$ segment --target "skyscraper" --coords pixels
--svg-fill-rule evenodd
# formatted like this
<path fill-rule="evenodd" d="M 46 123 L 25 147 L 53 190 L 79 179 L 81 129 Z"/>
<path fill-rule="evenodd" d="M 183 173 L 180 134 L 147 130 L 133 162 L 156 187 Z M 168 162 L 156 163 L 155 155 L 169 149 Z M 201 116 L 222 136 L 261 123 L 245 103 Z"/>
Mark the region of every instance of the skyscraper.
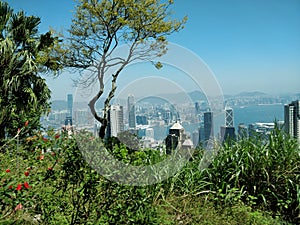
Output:
<path fill-rule="evenodd" d="M 65 126 L 69 125 L 72 126 L 73 124 L 73 96 L 72 94 L 68 94 L 67 97 L 67 114 L 65 120 Z"/>
<path fill-rule="evenodd" d="M 204 140 L 205 142 L 209 140 L 212 135 L 212 138 L 214 134 L 213 127 L 213 113 L 211 112 L 205 112 L 204 115 Z"/>
<path fill-rule="evenodd" d="M 135 102 L 134 97 L 133 95 L 129 95 L 128 98 L 128 114 L 129 128 L 135 128 L 136 126 L 135 108 Z"/>
<path fill-rule="evenodd" d="M 66 116 L 70 116 L 72 119 L 73 104 L 73 95 L 72 94 L 68 94 L 67 97 L 67 107 L 68 115 Z"/>
<path fill-rule="evenodd" d="M 117 137 L 118 133 L 124 131 L 123 114 L 123 107 L 119 105 L 111 105 L 109 110 L 108 113 L 108 119 L 107 136 L 110 137 Z"/>
<path fill-rule="evenodd" d="M 199 132 L 200 131 L 196 130 L 192 133 L 192 141 L 194 146 L 198 146 L 199 142 Z"/>
<path fill-rule="evenodd" d="M 235 139 L 235 129 L 236 128 L 232 127 L 221 126 L 220 130 L 221 140 L 222 142 L 226 141 L 231 140 L 231 141 Z"/>
<path fill-rule="evenodd" d="M 228 127 L 234 127 L 234 120 L 233 109 L 231 108 L 227 108 L 226 106 L 225 111 L 225 126 Z"/>
<path fill-rule="evenodd" d="M 235 138 L 235 134 L 234 119 L 233 109 L 231 108 L 226 107 L 225 110 L 225 126 L 221 126 L 220 129 L 221 141 L 223 142 L 229 139 L 232 140 L 236 139 Z"/>
<path fill-rule="evenodd" d="M 300 144 L 300 102 L 298 99 L 297 101 L 293 101 L 289 104 L 284 106 L 284 126 L 285 132 L 289 134 L 293 137 L 297 139 Z"/>

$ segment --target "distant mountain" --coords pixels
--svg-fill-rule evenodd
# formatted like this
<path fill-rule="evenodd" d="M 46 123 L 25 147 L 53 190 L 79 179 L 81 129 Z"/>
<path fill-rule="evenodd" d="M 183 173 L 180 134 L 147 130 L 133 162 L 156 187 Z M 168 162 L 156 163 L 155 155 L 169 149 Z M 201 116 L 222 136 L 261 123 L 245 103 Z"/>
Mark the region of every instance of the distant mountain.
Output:
<path fill-rule="evenodd" d="M 202 92 L 198 91 L 194 91 L 187 94 L 190 96 L 190 97 L 194 102 L 199 101 L 201 100 L 206 101 L 207 99 L 206 95 Z"/>
<path fill-rule="evenodd" d="M 193 102 L 204 100 L 205 102 L 206 98 L 205 94 L 199 91 L 194 91 L 192 92 L 187 93 L 181 92 L 178 93 L 162 94 L 157 97 L 165 98 L 164 99 L 173 101 L 177 103 L 186 103 L 188 97 Z"/>
<path fill-rule="evenodd" d="M 257 91 L 254 91 L 250 92 L 242 92 L 236 95 L 237 96 L 245 97 L 258 96 L 268 96 L 269 94 L 262 92 Z"/>

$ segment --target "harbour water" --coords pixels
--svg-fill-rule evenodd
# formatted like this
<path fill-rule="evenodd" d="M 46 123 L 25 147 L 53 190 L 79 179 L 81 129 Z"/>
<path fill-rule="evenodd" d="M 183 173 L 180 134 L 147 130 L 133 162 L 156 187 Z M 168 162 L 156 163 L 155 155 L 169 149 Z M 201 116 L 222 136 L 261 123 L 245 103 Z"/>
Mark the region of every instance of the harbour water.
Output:
<path fill-rule="evenodd" d="M 236 107 L 232 107 L 234 112 L 234 125 L 237 131 L 239 123 L 247 125 L 258 122 L 267 123 L 271 123 L 275 121 L 284 121 L 284 104 L 261 104 L 259 105 L 244 106 Z M 165 126 L 159 126 L 154 127 L 154 133 L 155 139 L 163 139 L 168 133 L 169 127 Z M 214 129 L 216 135 L 220 131 L 220 126 L 224 125 L 225 120 L 224 116 L 219 116 L 214 118 L 214 125 L 215 123 Z M 198 130 L 200 124 L 190 124 L 184 123 L 182 124 L 185 129 L 185 131 L 191 135 L 194 131 Z"/>
<path fill-rule="evenodd" d="M 284 105 L 282 104 L 268 104 L 264 105 L 256 105 L 241 107 L 233 107 L 234 113 L 234 124 L 236 128 L 240 123 L 244 123 L 246 125 L 257 122 L 263 122 L 270 123 L 275 121 L 280 121 L 284 120 Z"/>

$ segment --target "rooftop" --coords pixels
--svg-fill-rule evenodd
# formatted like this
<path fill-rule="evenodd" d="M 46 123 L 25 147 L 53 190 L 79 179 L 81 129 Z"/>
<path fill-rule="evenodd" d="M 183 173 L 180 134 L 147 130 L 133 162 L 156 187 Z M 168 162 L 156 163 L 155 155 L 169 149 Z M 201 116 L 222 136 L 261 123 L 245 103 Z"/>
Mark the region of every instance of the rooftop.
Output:
<path fill-rule="evenodd" d="M 170 129 L 176 130 L 180 130 L 184 129 L 182 125 L 178 122 L 177 122 L 174 124 L 173 125 Z"/>

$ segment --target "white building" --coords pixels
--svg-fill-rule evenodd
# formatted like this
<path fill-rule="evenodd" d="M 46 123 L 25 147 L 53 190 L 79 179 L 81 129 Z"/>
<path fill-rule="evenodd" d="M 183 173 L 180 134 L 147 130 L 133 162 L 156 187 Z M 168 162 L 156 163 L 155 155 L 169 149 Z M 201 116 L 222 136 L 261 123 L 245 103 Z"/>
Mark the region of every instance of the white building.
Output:
<path fill-rule="evenodd" d="M 297 139 L 300 144 L 300 101 L 298 100 L 296 101 L 294 101 L 289 104 L 284 106 L 284 124 L 285 132 L 291 135 L 291 137 L 293 137 Z"/>
<path fill-rule="evenodd" d="M 117 137 L 118 133 L 124 131 L 123 112 L 123 107 L 119 105 L 111 105 L 111 106 L 108 112 L 108 130 L 107 135 L 110 137 Z"/>

